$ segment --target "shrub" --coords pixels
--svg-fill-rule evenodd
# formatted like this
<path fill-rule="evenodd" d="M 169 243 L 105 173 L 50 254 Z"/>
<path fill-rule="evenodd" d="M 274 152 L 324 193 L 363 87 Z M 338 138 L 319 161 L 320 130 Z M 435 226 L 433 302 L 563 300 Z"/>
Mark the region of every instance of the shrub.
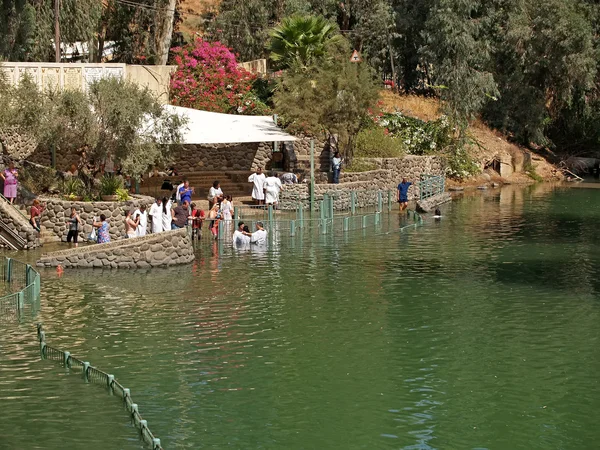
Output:
<path fill-rule="evenodd" d="M 350 165 L 344 168 L 345 172 L 363 172 L 373 170 L 375 170 L 377 167 L 374 162 L 369 161 L 362 158 L 353 158 L 353 159 Z"/>
<path fill-rule="evenodd" d="M 404 153 L 403 147 L 401 139 L 392 136 L 384 129 L 380 127 L 376 127 L 363 130 L 359 132 L 356 139 L 355 157 L 374 157 L 383 158 L 402 157 Z"/>
<path fill-rule="evenodd" d="M 235 56 L 228 48 L 219 42 L 207 42 L 198 38 L 193 44 L 185 47 L 179 47 L 172 49 L 174 60 L 178 67 L 171 77 L 171 96 L 173 105 L 223 113 L 252 114 L 259 113 L 264 114 L 268 109 L 264 103 L 251 91 L 255 76 L 242 68 L 238 67 Z"/>
<path fill-rule="evenodd" d="M 457 140 L 454 136 L 454 128 L 448 118 L 444 116 L 436 120 L 426 122 L 422 120 L 404 115 L 400 112 L 384 114 L 375 118 L 376 123 L 387 130 L 391 136 L 401 139 L 404 148 L 407 154 L 424 155 L 442 151 L 447 147 L 454 144 Z"/>
<path fill-rule="evenodd" d="M 446 155 L 447 161 L 446 175 L 451 178 L 461 180 L 480 173 L 480 168 L 478 165 L 470 156 L 464 145 L 454 145 L 447 149 Z"/>
<path fill-rule="evenodd" d="M 56 174 L 56 170 L 39 166 L 28 166 L 19 170 L 19 182 L 24 188 L 33 193 L 37 194 L 42 193 L 46 193 L 57 190 L 59 183 Z"/>
<path fill-rule="evenodd" d="M 62 183 L 60 187 L 61 193 L 67 196 L 79 196 L 84 193 L 85 187 L 83 183 L 80 179 L 73 177 L 67 177 Z"/>
<path fill-rule="evenodd" d="M 123 188 L 123 182 L 121 178 L 117 176 L 111 175 L 106 175 L 101 178 L 100 184 L 100 194 L 105 196 L 112 195 L 116 195 L 118 190 Z"/>

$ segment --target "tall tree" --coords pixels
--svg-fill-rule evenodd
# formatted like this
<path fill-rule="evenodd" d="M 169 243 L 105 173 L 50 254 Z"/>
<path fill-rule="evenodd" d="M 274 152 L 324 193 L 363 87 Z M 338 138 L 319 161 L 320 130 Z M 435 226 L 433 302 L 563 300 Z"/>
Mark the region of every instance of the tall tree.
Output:
<path fill-rule="evenodd" d="M 267 46 L 269 53 L 269 57 L 274 63 L 276 68 L 285 69 L 294 67 L 299 68 L 306 68 L 324 56 L 328 43 L 333 40 L 338 40 L 342 38 L 337 32 L 335 25 L 320 16 L 294 16 L 286 18 L 270 32 L 270 40 Z"/>

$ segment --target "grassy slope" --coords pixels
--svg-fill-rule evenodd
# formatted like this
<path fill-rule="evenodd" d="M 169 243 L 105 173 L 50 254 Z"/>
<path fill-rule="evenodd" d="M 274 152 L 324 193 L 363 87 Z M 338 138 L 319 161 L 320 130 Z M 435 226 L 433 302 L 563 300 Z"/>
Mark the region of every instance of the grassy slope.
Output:
<path fill-rule="evenodd" d="M 491 129 L 481 122 L 477 121 L 470 126 L 470 135 L 480 144 L 471 146 L 470 153 L 483 167 L 486 163 L 497 157 L 504 161 L 512 161 L 518 164 L 522 162 L 528 153 L 531 157 L 532 164 L 539 175 L 548 180 L 555 178 L 554 171 L 554 166 L 541 157 L 532 153 L 528 150 L 511 143 L 500 133 Z M 432 98 L 428 98 L 411 95 L 400 95 L 394 94 L 389 91 L 382 91 L 380 98 L 383 109 L 390 112 L 398 109 L 408 116 L 412 116 L 426 121 L 438 118 L 441 114 L 439 100 Z M 532 181 L 530 177 L 522 173 L 516 173 L 504 181 L 516 183 Z M 477 183 L 484 181 L 482 177 L 478 177 L 468 182 Z M 493 178 L 497 178 L 493 172 L 489 172 Z"/>

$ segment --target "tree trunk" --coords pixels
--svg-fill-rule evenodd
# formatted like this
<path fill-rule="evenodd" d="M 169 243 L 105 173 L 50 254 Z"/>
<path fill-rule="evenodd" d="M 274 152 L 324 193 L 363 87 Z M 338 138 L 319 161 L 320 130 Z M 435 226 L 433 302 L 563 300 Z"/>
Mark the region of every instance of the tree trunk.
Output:
<path fill-rule="evenodd" d="M 155 41 L 155 47 L 156 51 L 155 60 L 155 65 L 165 65 L 167 64 L 174 26 L 175 11 L 177 0 L 168 0 L 168 4 L 161 8 L 161 10 L 157 11 L 157 23 Z"/>

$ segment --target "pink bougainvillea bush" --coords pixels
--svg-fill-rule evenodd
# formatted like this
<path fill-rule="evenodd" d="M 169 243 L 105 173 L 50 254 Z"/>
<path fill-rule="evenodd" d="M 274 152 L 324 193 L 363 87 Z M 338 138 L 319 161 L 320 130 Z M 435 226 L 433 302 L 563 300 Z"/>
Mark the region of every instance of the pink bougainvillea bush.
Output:
<path fill-rule="evenodd" d="M 172 48 L 173 60 L 178 67 L 171 77 L 171 103 L 180 106 L 216 112 L 240 114 L 264 114 L 266 106 L 260 101 L 252 91 L 252 87 L 255 76 L 242 68 L 238 67 L 235 56 L 228 48 L 219 42 L 207 42 L 199 38 L 190 46 Z"/>

